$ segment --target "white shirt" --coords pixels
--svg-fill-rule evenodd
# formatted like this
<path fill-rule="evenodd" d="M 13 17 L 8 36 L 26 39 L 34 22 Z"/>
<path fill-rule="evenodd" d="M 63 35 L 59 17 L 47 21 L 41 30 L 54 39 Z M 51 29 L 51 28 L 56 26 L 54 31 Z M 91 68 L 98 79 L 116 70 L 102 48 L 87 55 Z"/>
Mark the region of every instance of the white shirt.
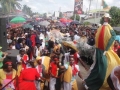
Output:
<path fill-rule="evenodd" d="M 13 42 L 12 41 L 11 39 L 7 39 L 7 42 L 8 44 Z"/>
<path fill-rule="evenodd" d="M 21 58 L 23 58 L 19 55 L 17 55 L 17 61 L 20 62 L 21 62 Z"/>
<path fill-rule="evenodd" d="M 11 47 L 13 48 L 11 49 L 16 49 L 15 45 Z"/>
<path fill-rule="evenodd" d="M 74 41 L 78 41 L 80 38 L 80 36 L 76 35 L 74 35 Z"/>
<path fill-rule="evenodd" d="M 41 51 L 39 46 L 39 51 L 37 47 L 36 46 L 36 50 L 35 55 L 38 56 L 42 53 L 40 53 Z"/>
<path fill-rule="evenodd" d="M 67 37 L 69 37 L 71 35 L 68 33 L 66 33 Z"/>
<path fill-rule="evenodd" d="M 39 66 L 37 65 L 36 67 L 37 71 L 40 75 L 42 78 L 42 73 L 43 72 L 39 73 Z"/>
<path fill-rule="evenodd" d="M 75 80 L 78 75 L 78 73 L 74 76 L 72 76 L 71 83 Z M 77 65 L 75 65 L 75 67 L 78 71 L 79 73 L 80 69 L 78 65 Z M 69 66 L 69 61 L 68 63 L 64 65 L 67 70 Z M 72 67 L 71 74 L 73 69 L 74 69 L 74 64 Z"/>
<path fill-rule="evenodd" d="M 64 64 L 65 64 L 70 61 L 69 60 L 70 53 L 65 53 Z"/>

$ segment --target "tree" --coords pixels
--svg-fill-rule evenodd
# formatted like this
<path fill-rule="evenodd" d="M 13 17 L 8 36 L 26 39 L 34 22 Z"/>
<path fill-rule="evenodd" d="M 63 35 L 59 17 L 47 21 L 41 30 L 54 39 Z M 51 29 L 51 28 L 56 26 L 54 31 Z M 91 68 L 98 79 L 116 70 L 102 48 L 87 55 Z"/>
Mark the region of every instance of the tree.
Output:
<path fill-rule="evenodd" d="M 8 14 L 12 12 L 14 12 L 18 9 L 21 9 L 21 4 L 17 1 L 19 0 L 0 0 L 1 5 L 2 7 L 2 11 L 4 14 Z"/>
<path fill-rule="evenodd" d="M 113 8 L 112 6 L 109 12 L 109 13 L 111 17 L 111 18 L 110 22 L 111 26 L 115 27 L 116 26 L 120 26 L 120 9 L 117 7 L 113 6 Z M 104 21 L 103 18 L 101 18 L 100 22 L 102 25 Z"/>
<path fill-rule="evenodd" d="M 31 8 L 26 5 L 24 5 L 22 10 L 23 12 L 24 13 L 30 16 L 34 15 L 33 14 L 32 10 L 31 9 Z"/>
<path fill-rule="evenodd" d="M 114 26 L 119 26 L 120 24 L 120 8 L 113 6 L 113 8 L 112 6 L 109 12 L 109 13 L 112 18 L 111 19 L 111 25 Z"/>
<path fill-rule="evenodd" d="M 43 19 L 44 17 L 46 20 L 47 16 L 47 13 L 44 13 L 43 15 Z"/>
<path fill-rule="evenodd" d="M 79 21 L 80 19 L 80 17 L 77 13 L 76 18 L 76 20 Z M 71 18 L 73 21 L 75 17 L 75 16 L 74 14 Z"/>

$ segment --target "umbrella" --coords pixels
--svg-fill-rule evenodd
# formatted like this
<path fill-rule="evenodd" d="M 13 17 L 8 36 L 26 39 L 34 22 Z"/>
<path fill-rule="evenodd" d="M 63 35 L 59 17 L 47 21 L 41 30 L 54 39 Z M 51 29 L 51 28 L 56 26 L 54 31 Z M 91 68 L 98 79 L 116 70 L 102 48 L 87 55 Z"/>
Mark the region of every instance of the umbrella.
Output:
<path fill-rule="evenodd" d="M 14 23 L 23 23 L 27 21 L 22 17 L 16 17 L 14 18 L 9 22 Z"/>
<path fill-rule="evenodd" d="M 62 18 L 61 17 L 60 22 L 65 23 L 67 22 L 67 19 L 66 18 Z"/>
<path fill-rule="evenodd" d="M 42 21 L 38 24 L 44 26 L 48 26 L 50 23 L 47 21 Z"/>
<path fill-rule="evenodd" d="M 70 42 L 65 41 L 61 43 L 63 44 L 63 45 L 70 48 L 75 49 L 73 50 L 78 51 L 77 46 L 73 43 L 75 42 L 70 41 L 72 42 L 68 41 Z"/>
<path fill-rule="evenodd" d="M 34 26 L 32 25 L 37 26 L 39 25 L 38 22 L 31 22 L 30 25 Z"/>
<path fill-rule="evenodd" d="M 14 24 L 13 23 L 11 24 L 10 25 L 12 29 L 15 28 L 21 27 L 23 24 L 20 23 Z"/>
<path fill-rule="evenodd" d="M 67 22 L 70 23 L 74 20 L 68 19 Z"/>
<path fill-rule="evenodd" d="M 62 22 L 58 22 L 55 24 L 56 26 L 65 27 L 65 24 L 61 23 Z"/>
<path fill-rule="evenodd" d="M 80 24 L 79 21 L 73 21 L 69 24 Z"/>
<path fill-rule="evenodd" d="M 23 25 L 24 30 L 25 29 L 28 28 L 32 29 L 33 27 L 33 26 L 29 24 L 27 24 Z"/>

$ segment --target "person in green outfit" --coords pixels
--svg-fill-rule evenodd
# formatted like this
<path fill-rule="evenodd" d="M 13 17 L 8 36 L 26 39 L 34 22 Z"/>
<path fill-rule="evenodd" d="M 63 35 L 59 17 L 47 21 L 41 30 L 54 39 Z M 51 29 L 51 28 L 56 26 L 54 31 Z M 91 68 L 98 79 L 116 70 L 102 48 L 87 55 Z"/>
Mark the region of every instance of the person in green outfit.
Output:
<path fill-rule="evenodd" d="M 2 52 L 2 47 L 0 45 L 0 67 L 1 69 L 3 65 L 3 61 L 7 54 Z"/>

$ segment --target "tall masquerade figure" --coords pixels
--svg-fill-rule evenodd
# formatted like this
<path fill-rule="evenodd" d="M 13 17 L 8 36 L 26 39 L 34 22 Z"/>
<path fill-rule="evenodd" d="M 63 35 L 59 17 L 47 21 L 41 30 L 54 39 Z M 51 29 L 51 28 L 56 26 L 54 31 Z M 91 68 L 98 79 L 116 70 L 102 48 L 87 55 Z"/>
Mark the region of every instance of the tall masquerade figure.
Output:
<path fill-rule="evenodd" d="M 118 56 L 112 49 L 112 48 L 116 35 L 112 27 L 108 24 L 110 20 L 111 17 L 110 16 L 108 13 L 106 13 L 103 18 L 104 19 L 104 23 L 97 31 L 95 39 L 96 50 L 95 55 L 96 62 L 94 67 L 91 71 L 90 75 L 88 77 L 85 81 L 86 85 L 88 86 L 90 90 L 110 90 L 109 85 L 108 87 L 107 79 L 112 71 L 113 69 L 114 68 L 120 64 L 120 60 Z"/>

